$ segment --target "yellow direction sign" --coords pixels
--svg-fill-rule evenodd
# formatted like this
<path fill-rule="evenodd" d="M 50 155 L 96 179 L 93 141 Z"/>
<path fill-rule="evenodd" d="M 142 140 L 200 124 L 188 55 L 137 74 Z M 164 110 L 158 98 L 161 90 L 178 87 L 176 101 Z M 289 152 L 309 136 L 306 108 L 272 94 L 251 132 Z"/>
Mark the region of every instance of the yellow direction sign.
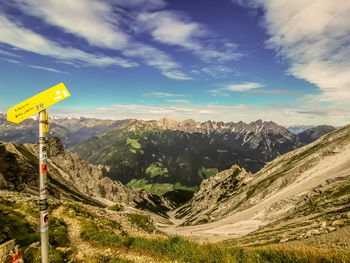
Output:
<path fill-rule="evenodd" d="M 70 94 L 66 88 L 63 83 L 57 85 L 28 99 L 11 108 L 7 112 L 7 120 L 15 123 L 19 123 L 28 118 L 34 115 L 50 106 L 70 96 Z"/>

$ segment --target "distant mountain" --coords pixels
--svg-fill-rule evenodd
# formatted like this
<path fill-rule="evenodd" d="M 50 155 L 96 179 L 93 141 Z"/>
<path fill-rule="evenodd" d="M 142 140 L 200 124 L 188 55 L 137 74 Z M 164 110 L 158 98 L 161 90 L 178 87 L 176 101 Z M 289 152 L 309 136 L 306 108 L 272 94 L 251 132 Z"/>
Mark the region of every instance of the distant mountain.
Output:
<path fill-rule="evenodd" d="M 234 162 L 251 169 L 257 170 L 265 164 L 259 161 L 250 159 L 238 150 L 234 150 L 227 146 L 222 142 L 214 139 L 207 135 L 199 133 L 189 133 L 180 131 L 153 129 L 144 129 L 130 130 L 130 127 L 109 132 L 97 137 L 94 137 L 73 148 L 82 158 L 94 164 L 102 166 L 107 176 L 113 179 L 129 185 L 137 189 L 144 189 L 161 195 L 166 192 L 176 190 L 185 190 L 194 191 L 204 179 L 214 175 L 220 170 L 228 168 Z"/>
<path fill-rule="evenodd" d="M 130 121 L 126 120 L 103 120 L 87 118 L 69 118 L 50 118 L 50 128 L 49 135 L 60 137 L 64 146 L 69 148 L 79 143 L 92 137 L 121 127 Z M 36 143 L 38 140 L 38 121 L 30 118 L 17 125 L 6 120 L 6 115 L 0 113 L 0 141 L 23 143 Z"/>
<path fill-rule="evenodd" d="M 331 132 L 335 131 L 336 129 L 335 127 L 326 125 L 320 125 L 306 130 L 302 132 L 297 135 L 298 139 L 301 143 L 305 145 L 310 143 L 318 139 L 324 135 Z"/>
<path fill-rule="evenodd" d="M 350 227 L 350 208 L 350 125 L 328 134 L 306 146 L 295 150 L 277 158 L 254 175 L 236 165 L 202 182 L 200 189 L 189 202 L 177 211 L 177 217 L 182 220 L 184 226 L 204 224 L 201 226 L 178 228 L 179 234 L 191 233 L 191 237 L 205 235 L 209 238 L 224 235 L 223 239 L 244 237 L 239 239 L 239 244 L 262 245 L 285 242 L 293 240 L 301 240 L 320 235 L 331 238 L 336 237 L 328 234 L 344 227 Z M 340 237 L 337 242 L 342 242 Z"/>
<path fill-rule="evenodd" d="M 96 165 L 102 165 L 106 176 L 138 189 L 145 189 L 160 195 L 170 191 L 188 190 L 193 191 L 197 189 L 202 180 L 214 175 L 219 171 L 228 168 L 233 164 L 237 164 L 246 169 L 255 172 L 262 168 L 266 161 L 270 161 L 277 156 L 301 146 L 294 135 L 284 128 L 272 122 L 264 122 L 260 120 L 249 124 L 240 123 L 206 122 L 202 123 L 191 120 L 182 121 L 165 119 L 158 121 L 146 121 L 132 120 L 122 128 L 92 138 L 76 146 L 72 150 L 77 152 L 82 158 Z"/>
<path fill-rule="evenodd" d="M 241 122 L 234 124 L 233 123 L 231 128 L 220 132 L 216 131 L 211 133 L 211 137 L 219 139 L 224 142 L 232 148 L 240 150 L 252 158 L 266 162 L 270 161 L 278 156 L 302 146 L 298 141 L 295 135 L 294 135 L 286 129 L 273 122 L 263 122 L 262 119 L 248 124 Z M 252 169 L 248 169 L 249 171 L 253 171 Z"/>
<path fill-rule="evenodd" d="M 303 125 L 299 126 L 291 126 L 286 129 L 288 130 L 294 134 L 296 135 L 303 132 L 304 131 L 314 127 L 313 125 Z"/>
<path fill-rule="evenodd" d="M 211 121 L 203 122 L 197 122 L 191 119 L 182 121 L 164 118 L 157 121 L 125 120 L 117 121 L 67 117 L 69 118 L 50 118 L 50 135 L 56 135 L 62 138 L 63 145 L 68 148 L 73 147 L 84 159 L 97 165 L 102 165 L 105 175 L 137 189 L 147 189 L 153 193 L 162 194 L 173 190 L 168 196 L 187 194 L 180 191 L 195 191 L 203 180 L 228 167 L 236 163 L 248 171 L 255 172 L 261 169 L 266 163 L 283 154 L 300 147 L 316 139 L 331 130 L 324 128 L 319 128 L 306 134 L 296 135 L 273 122 L 265 122 L 260 120 L 247 124 L 243 122 L 229 123 Z M 38 125 L 36 120 L 28 119 L 18 125 L 7 122 L 5 115 L 0 115 L 0 140 L 17 142 L 21 143 L 28 142 L 33 143 L 37 142 Z"/>
<path fill-rule="evenodd" d="M 189 133 L 198 133 L 205 134 L 214 139 L 221 141 L 232 149 L 240 151 L 253 158 L 264 162 L 269 161 L 280 155 L 303 145 L 298 142 L 298 138 L 286 129 L 273 122 L 267 122 L 260 120 L 247 124 L 241 121 L 237 123 L 229 122 L 228 123 L 211 121 L 203 122 L 197 122 L 191 119 L 182 121 L 175 119 L 164 118 L 157 121 L 146 121 L 134 120 L 124 127 L 128 130 L 135 131 L 139 129 L 145 129 L 150 130 L 154 129 L 167 130 L 177 130 Z"/>

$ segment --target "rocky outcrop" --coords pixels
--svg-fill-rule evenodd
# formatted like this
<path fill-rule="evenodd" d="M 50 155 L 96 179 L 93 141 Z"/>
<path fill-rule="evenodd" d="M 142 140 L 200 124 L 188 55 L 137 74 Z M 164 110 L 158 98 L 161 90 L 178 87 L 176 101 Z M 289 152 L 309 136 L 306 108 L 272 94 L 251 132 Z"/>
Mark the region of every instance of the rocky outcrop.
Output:
<path fill-rule="evenodd" d="M 16 245 L 15 240 L 9 240 L 9 241 L 2 243 L 0 243 L 0 262 L 10 262 L 11 257 L 12 257 L 15 252 L 15 247 Z"/>
<path fill-rule="evenodd" d="M 49 193 L 57 198 L 63 198 L 82 201 L 89 203 L 108 205 L 115 203 L 120 203 L 125 205 L 136 206 L 141 203 L 145 204 L 149 207 L 161 207 L 165 210 L 163 200 L 158 197 L 153 196 L 145 192 L 140 192 L 126 187 L 119 182 L 115 181 L 103 176 L 101 168 L 90 164 L 82 160 L 75 152 L 65 151 L 60 139 L 56 137 L 48 138 L 49 151 L 48 166 L 49 187 L 48 188 Z M 31 144 L 0 143 L 0 162 L 1 188 L 11 190 L 37 192 L 38 180 L 37 170 L 38 164 L 38 146 Z"/>
<path fill-rule="evenodd" d="M 178 213 L 178 218 L 186 215 L 191 218 L 185 224 L 190 224 L 194 222 L 199 223 L 205 223 L 213 221 L 217 219 L 217 215 L 222 216 L 223 213 L 228 213 L 232 205 L 225 207 L 225 203 L 232 197 L 237 195 L 241 190 L 243 186 L 253 179 L 253 175 L 237 165 L 233 165 L 231 168 L 223 171 L 214 176 L 203 181 L 200 187 L 188 204 L 181 208 Z M 242 201 L 240 199 L 230 200 L 237 205 Z"/>

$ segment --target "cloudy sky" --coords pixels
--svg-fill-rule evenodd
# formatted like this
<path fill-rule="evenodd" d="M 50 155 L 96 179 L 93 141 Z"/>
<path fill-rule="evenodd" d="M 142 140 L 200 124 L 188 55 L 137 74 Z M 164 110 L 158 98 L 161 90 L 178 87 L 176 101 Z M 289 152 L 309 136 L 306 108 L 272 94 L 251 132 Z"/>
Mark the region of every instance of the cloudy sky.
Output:
<path fill-rule="evenodd" d="M 14 0 L 2 2 L 0 8 L 0 112 L 60 82 L 65 84 L 72 96 L 52 107 L 51 115 L 79 116 L 118 119 L 129 118 L 158 119 L 164 116 L 181 119 L 239 121 L 249 122 L 257 119 L 272 120 L 284 125 L 303 124 L 323 124 L 342 125 L 350 123 L 350 1 L 344 0 L 191 0 Z"/>

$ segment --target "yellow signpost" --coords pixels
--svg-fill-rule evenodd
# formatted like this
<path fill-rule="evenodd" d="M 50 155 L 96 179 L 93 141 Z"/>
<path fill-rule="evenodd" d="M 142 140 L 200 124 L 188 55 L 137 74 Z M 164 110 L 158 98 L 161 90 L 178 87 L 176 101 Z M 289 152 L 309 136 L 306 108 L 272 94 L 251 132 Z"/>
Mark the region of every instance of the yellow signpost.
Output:
<path fill-rule="evenodd" d="M 28 99 L 11 108 L 7 112 L 7 120 L 15 123 L 19 123 L 28 118 L 36 114 L 50 106 L 70 96 L 70 94 L 66 88 L 63 83 L 57 85 Z"/>
<path fill-rule="evenodd" d="M 11 108 L 7 112 L 7 120 L 15 123 L 19 123 L 32 116 L 39 113 L 39 181 L 40 189 L 39 187 L 40 201 L 40 221 L 41 243 L 41 249 L 42 263 L 48 263 L 48 222 L 47 183 L 47 155 L 46 134 L 49 129 L 49 120 L 46 108 L 70 96 L 70 94 L 62 82 L 61 83 L 53 87 L 30 98 Z"/>

